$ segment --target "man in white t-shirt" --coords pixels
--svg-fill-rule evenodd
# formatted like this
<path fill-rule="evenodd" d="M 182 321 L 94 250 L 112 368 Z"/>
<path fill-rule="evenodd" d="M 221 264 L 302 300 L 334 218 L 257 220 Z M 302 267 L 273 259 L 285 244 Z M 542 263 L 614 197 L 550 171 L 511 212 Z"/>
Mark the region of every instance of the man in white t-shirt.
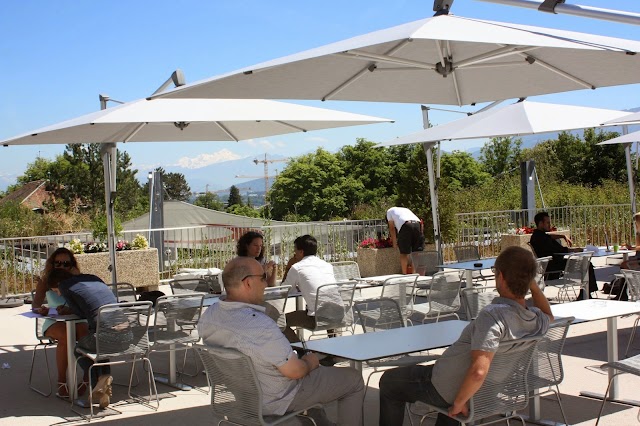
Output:
<path fill-rule="evenodd" d="M 424 235 L 421 220 L 410 210 L 403 207 L 392 207 L 387 210 L 386 219 L 388 223 L 390 236 L 394 247 L 398 248 L 400 252 L 400 260 L 402 269 L 402 273 L 406 274 L 409 261 L 409 255 L 414 251 L 422 251 L 424 248 Z"/>
<path fill-rule="evenodd" d="M 296 342 L 300 340 L 290 327 L 298 326 L 310 329 L 315 328 L 316 301 L 317 289 L 322 285 L 336 282 L 332 265 L 316 256 L 317 250 L 317 241 L 312 235 L 304 235 L 294 240 L 295 252 L 294 257 L 290 260 L 285 271 L 285 278 L 281 285 L 291 285 L 292 289 L 298 288 L 301 292 L 307 306 L 306 310 L 290 312 L 286 314 L 287 328 L 284 333 L 291 342 Z M 340 295 L 336 294 L 336 303 L 342 306 Z M 328 330 L 330 336 L 333 330 Z"/>

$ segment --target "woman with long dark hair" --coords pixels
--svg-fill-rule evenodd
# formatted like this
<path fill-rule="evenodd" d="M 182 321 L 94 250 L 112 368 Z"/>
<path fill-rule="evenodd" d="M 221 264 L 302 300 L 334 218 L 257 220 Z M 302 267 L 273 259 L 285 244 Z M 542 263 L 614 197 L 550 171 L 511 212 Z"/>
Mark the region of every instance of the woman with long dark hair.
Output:
<path fill-rule="evenodd" d="M 275 286 L 276 276 L 276 265 L 274 261 L 266 261 L 264 253 L 264 238 L 261 233 L 254 231 L 248 231 L 240 237 L 237 243 L 237 255 L 240 256 L 253 257 L 262 265 L 264 270 L 267 275 L 267 283 L 269 287 Z"/>

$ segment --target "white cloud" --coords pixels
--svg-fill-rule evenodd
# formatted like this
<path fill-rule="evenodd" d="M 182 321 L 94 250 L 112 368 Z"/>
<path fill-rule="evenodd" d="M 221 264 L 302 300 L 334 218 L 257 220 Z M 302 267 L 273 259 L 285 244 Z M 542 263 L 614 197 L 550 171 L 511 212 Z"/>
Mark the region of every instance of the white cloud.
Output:
<path fill-rule="evenodd" d="M 259 148 L 266 151 L 273 150 L 277 147 L 282 147 L 282 142 L 276 142 L 274 143 L 266 139 L 257 140 L 257 142 L 255 139 L 251 139 L 244 142 L 247 143 L 252 147 Z"/>
<path fill-rule="evenodd" d="M 216 163 L 235 160 L 243 157 L 227 149 L 223 149 L 217 152 L 200 154 L 195 157 L 182 157 L 172 166 L 177 166 L 189 169 L 197 169 Z"/>

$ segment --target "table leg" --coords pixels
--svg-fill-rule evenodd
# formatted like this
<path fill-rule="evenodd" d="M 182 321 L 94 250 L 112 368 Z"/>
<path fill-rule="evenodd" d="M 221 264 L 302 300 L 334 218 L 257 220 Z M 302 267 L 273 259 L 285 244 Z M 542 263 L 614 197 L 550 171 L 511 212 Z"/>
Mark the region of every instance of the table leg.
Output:
<path fill-rule="evenodd" d="M 67 348 L 67 385 L 71 398 L 73 401 L 77 400 L 77 394 L 76 375 L 74 374 L 75 364 L 76 326 L 76 321 L 65 321 L 66 328 Z"/>
<path fill-rule="evenodd" d="M 351 367 L 362 373 L 362 362 L 360 361 L 350 360 L 350 367 Z"/>
<path fill-rule="evenodd" d="M 466 272 L 466 288 L 472 288 L 473 286 L 473 270 L 468 269 L 464 272 Z"/>
<path fill-rule="evenodd" d="M 175 344 L 169 344 L 169 372 L 168 377 L 161 377 L 157 375 L 154 375 L 157 382 L 182 390 L 191 390 L 192 387 L 183 383 L 177 383 L 176 356 L 176 348 Z M 170 332 L 175 332 L 176 326 L 175 321 L 169 321 L 168 327 Z"/>
<path fill-rule="evenodd" d="M 301 294 L 296 297 L 296 311 L 300 311 L 304 310 L 304 299 L 302 295 Z M 304 331 L 302 328 L 298 328 L 297 332 L 298 338 L 302 341 L 303 341 L 304 335 Z"/>
<path fill-rule="evenodd" d="M 618 342 L 617 321 L 617 317 L 607 318 L 607 362 L 613 362 L 618 360 Z M 614 376 L 615 370 L 609 368 L 608 375 L 608 380 L 612 380 L 607 401 L 636 406 L 640 406 L 640 401 L 620 399 L 618 398 L 619 394 L 618 377 Z M 603 394 L 584 391 L 579 395 L 602 400 L 604 396 Z"/>

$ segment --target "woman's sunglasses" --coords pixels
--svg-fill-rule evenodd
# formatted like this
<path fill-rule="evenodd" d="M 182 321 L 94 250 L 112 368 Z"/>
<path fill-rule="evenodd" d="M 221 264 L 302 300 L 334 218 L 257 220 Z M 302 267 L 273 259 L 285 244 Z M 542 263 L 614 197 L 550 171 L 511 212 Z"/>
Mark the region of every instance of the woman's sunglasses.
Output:
<path fill-rule="evenodd" d="M 56 268 L 60 268 L 65 267 L 63 268 L 68 268 L 72 266 L 72 262 L 70 261 L 54 261 L 54 265 Z"/>

